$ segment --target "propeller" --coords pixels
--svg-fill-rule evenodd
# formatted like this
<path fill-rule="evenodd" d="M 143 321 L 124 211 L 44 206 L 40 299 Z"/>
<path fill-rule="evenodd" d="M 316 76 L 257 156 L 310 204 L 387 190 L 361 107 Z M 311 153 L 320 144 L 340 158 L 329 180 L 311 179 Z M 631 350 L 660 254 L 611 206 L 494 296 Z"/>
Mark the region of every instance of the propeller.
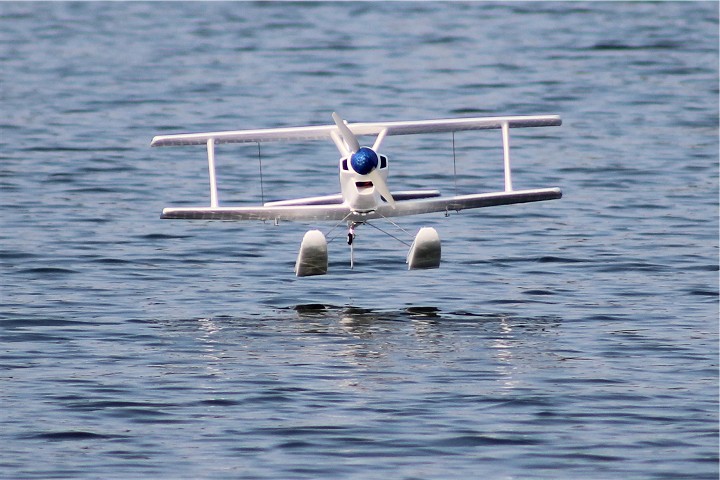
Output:
<path fill-rule="evenodd" d="M 385 200 L 394 208 L 395 202 L 391 194 L 383 177 L 377 169 L 379 162 L 378 155 L 372 148 L 366 147 L 361 147 L 355 135 L 340 117 L 337 113 L 333 112 L 332 117 L 339 130 L 341 136 L 350 151 L 349 161 L 354 171 L 361 175 L 367 176 Z"/>
<path fill-rule="evenodd" d="M 350 150 L 352 154 L 356 152 L 361 148 L 359 143 L 356 137 L 353 133 L 340 117 L 337 113 L 333 112 L 332 117 L 340 132 L 343 139 Z"/>

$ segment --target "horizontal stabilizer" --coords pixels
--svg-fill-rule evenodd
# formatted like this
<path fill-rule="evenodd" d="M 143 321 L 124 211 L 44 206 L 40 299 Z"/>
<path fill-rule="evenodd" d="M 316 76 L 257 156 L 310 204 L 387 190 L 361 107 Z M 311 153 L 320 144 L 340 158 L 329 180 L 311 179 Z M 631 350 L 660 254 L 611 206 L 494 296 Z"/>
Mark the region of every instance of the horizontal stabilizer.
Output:
<path fill-rule="evenodd" d="M 344 201 L 341 194 L 333 194 L 335 195 L 318 196 L 267 202 L 263 205 L 266 207 L 294 206 L 330 205 L 340 205 Z M 441 196 L 439 190 L 410 190 L 406 191 L 392 192 L 392 195 L 396 201 L 411 200 L 426 198 L 437 197 Z"/>
<path fill-rule="evenodd" d="M 273 201 L 264 203 L 264 207 L 287 206 L 299 206 L 322 205 L 338 205 L 343 203 L 343 199 L 341 194 L 335 194 L 333 195 L 319 196 L 285 200 Z"/>
<path fill-rule="evenodd" d="M 392 192 L 391 193 L 395 201 L 403 201 L 420 199 L 438 197 L 441 195 L 439 190 L 412 190 L 408 191 L 404 191 Z"/>

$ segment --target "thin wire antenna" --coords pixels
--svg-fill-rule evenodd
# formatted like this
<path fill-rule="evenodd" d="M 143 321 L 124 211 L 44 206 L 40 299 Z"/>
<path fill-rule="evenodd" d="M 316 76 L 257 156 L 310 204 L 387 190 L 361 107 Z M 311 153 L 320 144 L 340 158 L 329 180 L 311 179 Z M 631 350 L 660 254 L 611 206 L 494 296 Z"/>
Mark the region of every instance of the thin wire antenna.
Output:
<path fill-rule="evenodd" d="M 455 133 L 453 130 L 452 135 L 452 139 L 453 161 L 454 182 L 455 192 L 456 197 L 458 194 L 457 173 L 456 168 L 456 160 L 455 139 Z"/>
<path fill-rule="evenodd" d="M 261 201 L 263 205 L 264 203 L 264 196 L 263 175 L 262 165 L 261 154 L 261 147 L 260 142 L 257 142 L 258 150 L 259 169 L 260 173 L 261 196 Z"/>

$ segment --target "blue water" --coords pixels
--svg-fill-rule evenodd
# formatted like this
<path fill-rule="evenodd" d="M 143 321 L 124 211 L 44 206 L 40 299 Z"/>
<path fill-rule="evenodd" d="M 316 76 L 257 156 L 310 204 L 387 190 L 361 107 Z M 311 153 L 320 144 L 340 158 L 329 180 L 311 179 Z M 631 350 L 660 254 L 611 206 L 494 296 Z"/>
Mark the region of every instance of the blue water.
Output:
<path fill-rule="evenodd" d="M 0 268 L 0 478 L 718 478 L 718 3 L 1 3 L 0 8 Z M 563 200 L 400 219 L 406 231 L 435 226 L 444 243 L 440 270 L 406 272 L 405 246 L 371 228 L 359 228 L 352 272 L 342 236 L 330 244 L 330 275 L 297 280 L 292 271 L 299 242 L 306 229 L 333 225 L 160 221 L 162 207 L 209 203 L 204 148 L 148 148 L 155 134 L 331 123 L 332 110 L 352 121 L 407 120 L 462 116 L 558 113 L 564 126 L 511 132 L 515 188 L 562 187 Z M 338 192 L 335 147 L 322 143 L 263 145 L 263 191 L 260 187 L 256 145 L 218 147 L 221 204 L 254 204 L 261 200 Z M 464 193 L 502 189 L 500 134 L 493 131 L 456 134 L 456 179 L 452 174 L 452 138 L 448 135 L 392 137 L 385 141 L 394 189 L 431 188 Z"/>

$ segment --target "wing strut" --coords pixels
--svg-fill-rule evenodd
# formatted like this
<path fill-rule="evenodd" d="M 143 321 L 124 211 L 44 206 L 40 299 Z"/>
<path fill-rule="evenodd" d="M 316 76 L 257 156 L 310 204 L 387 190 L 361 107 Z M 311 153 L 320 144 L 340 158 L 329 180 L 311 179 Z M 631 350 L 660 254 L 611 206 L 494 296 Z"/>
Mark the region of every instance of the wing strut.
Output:
<path fill-rule="evenodd" d="M 455 191 L 455 194 L 457 197 L 458 193 L 457 173 L 456 162 L 456 158 L 455 137 L 455 132 L 452 132 L 452 139 L 453 161 L 453 175 Z"/>
<path fill-rule="evenodd" d="M 210 193 L 211 207 L 214 208 L 218 207 L 218 199 L 215 162 L 215 155 L 214 148 L 215 142 L 214 138 L 209 138 L 207 141 L 208 163 L 209 171 L 210 189 Z"/>
<path fill-rule="evenodd" d="M 509 123 L 505 120 L 502 124 L 502 138 L 503 144 L 504 166 L 505 190 L 506 192 L 510 192 L 514 189 L 512 189 L 511 169 L 510 165 L 509 142 Z"/>
<path fill-rule="evenodd" d="M 265 204 L 264 197 L 263 173 L 262 166 L 261 147 L 260 142 L 257 142 L 258 150 L 259 171 L 260 175 L 261 200 L 261 201 L 263 205 Z"/>

